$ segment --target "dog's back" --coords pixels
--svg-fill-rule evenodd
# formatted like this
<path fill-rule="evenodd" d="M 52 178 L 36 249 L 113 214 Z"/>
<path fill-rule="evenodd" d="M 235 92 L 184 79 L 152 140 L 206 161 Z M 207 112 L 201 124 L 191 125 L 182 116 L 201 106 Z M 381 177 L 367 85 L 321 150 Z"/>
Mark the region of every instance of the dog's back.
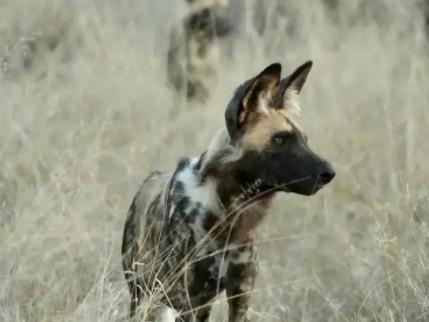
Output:
<path fill-rule="evenodd" d="M 166 185 L 171 174 L 155 171 L 144 180 L 131 205 L 128 212 L 124 230 L 122 247 L 123 261 L 122 261 L 125 274 L 132 296 L 136 299 L 140 295 L 148 290 L 141 289 L 141 283 L 144 271 L 148 268 L 141 266 L 135 266 L 139 261 L 136 260 L 143 251 L 143 247 L 148 248 L 152 248 L 157 241 L 149 237 L 154 234 L 149 233 L 158 226 L 162 226 L 163 216 L 163 193 L 166 189 Z M 132 313 L 134 313 L 137 303 L 132 303 Z"/>

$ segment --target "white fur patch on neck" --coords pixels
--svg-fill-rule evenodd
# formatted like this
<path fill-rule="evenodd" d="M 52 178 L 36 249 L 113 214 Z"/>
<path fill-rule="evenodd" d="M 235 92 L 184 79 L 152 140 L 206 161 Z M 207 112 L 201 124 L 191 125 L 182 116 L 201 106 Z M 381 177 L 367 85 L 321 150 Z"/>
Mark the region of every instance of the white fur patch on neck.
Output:
<path fill-rule="evenodd" d="M 184 169 L 177 175 L 176 180 L 177 180 L 183 183 L 185 192 L 184 193 L 190 200 L 193 204 L 199 203 L 203 207 L 218 214 L 221 209 L 220 203 L 217 196 L 217 182 L 212 178 L 207 178 L 202 184 L 200 181 L 198 175 L 193 169 L 198 160 L 197 158 L 193 158 L 190 163 L 189 166 Z"/>

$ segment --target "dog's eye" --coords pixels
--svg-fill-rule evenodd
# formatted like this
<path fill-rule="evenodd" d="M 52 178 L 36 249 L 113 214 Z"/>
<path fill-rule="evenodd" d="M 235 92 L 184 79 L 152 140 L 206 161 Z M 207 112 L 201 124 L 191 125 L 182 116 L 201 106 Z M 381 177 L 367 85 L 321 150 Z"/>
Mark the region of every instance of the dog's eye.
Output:
<path fill-rule="evenodd" d="M 277 145 L 282 145 L 284 143 L 285 139 L 284 137 L 276 136 L 278 137 L 273 137 L 272 141 Z"/>
<path fill-rule="evenodd" d="M 291 134 L 287 132 L 283 132 L 281 133 L 280 133 L 273 135 L 272 139 L 271 139 L 273 144 L 278 145 L 283 145 L 291 135 Z"/>

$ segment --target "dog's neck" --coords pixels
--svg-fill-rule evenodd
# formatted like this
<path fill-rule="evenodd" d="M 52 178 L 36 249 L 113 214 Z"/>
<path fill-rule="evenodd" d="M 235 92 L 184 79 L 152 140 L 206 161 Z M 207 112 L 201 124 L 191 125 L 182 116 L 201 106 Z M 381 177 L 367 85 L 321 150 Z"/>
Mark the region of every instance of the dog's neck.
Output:
<path fill-rule="evenodd" d="M 200 186 L 201 185 L 214 184 L 219 205 L 218 211 L 214 211 L 207 228 L 214 231 L 217 238 L 233 243 L 246 243 L 252 236 L 254 231 L 266 215 L 268 209 L 274 196 L 275 192 L 271 190 L 258 178 L 244 178 L 232 167 L 220 167 L 208 169 L 202 167 L 204 155 L 203 153 L 195 167 Z"/>

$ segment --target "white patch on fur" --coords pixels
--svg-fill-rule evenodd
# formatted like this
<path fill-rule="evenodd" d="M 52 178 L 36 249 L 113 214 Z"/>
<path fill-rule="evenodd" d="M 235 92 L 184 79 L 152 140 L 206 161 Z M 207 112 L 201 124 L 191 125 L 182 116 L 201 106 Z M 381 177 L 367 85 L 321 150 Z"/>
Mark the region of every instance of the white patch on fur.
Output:
<path fill-rule="evenodd" d="M 176 318 L 177 317 L 179 316 L 178 312 L 172 308 L 168 307 L 166 307 L 161 310 L 156 319 L 157 322 L 175 322 Z"/>
<path fill-rule="evenodd" d="M 265 115 L 268 115 L 270 107 L 269 104 L 270 99 L 269 98 L 270 94 L 266 92 L 261 92 L 258 97 L 257 112 L 257 113 Z"/>
<path fill-rule="evenodd" d="M 207 235 L 207 231 L 203 226 L 203 221 L 205 217 L 200 215 L 195 217 L 195 219 L 190 225 L 194 233 L 194 235 L 197 241 L 201 240 L 205 236 Z"/>
<path fill-rule="evenodd" d="M 217 254 L 215 257 L 215 262 L 214 264 L 210 266 L 209 270 L 212 275 L 213 276 L 217 276 L 219 280 L 222 278 L 226 277 L 226 276 L 228 269 L 230 260 L 230 256 L 225 256 L 222 254 Z"/>
<path fill-rule="evenodd" d="M 235 252 L 234 255 L 231 255 L 230 258 L 231 263 L 236 264 L 245 264 L 250 262 L 252 258 L 252 252 L 249 250 L 244 250 L 246 251 Z M 233 256 L 236 254 L 237 254 L 237 256 Z"/>
<path fill-rule="evenodd" d="M 203 207 L 216 213 L 219 213 L 221 210 L 219 201 L 217 197 L 217 182 L 212 178 L 208 178 L 201 186 L 198 176 L 194 172 L 193 168 L 198 161 L 199 160 L 195 158 L 191 160 L 190 165 L 181 171 L 177 176 L 176 179 L 184 184 L 185 194 L 187 196 L 190 198 L 191 202 L 195 203 L 199 202 Z"/>
<path fill-rule="evenodd" d="M 301 110 L 299 100 L 300 96 L 296 89 L 292 88 L 288 88 L 285 93 L 284 96 L 284 107 L 288 113 L 292 114 L 293 115 L 300 115 Z"/>
<path fill-rule="evenodd" d="M 169 219 L 171 219 L 176 209 L 175 204 L 173 203 L 171 203 L 170 210 L 168 216 Z"/>

